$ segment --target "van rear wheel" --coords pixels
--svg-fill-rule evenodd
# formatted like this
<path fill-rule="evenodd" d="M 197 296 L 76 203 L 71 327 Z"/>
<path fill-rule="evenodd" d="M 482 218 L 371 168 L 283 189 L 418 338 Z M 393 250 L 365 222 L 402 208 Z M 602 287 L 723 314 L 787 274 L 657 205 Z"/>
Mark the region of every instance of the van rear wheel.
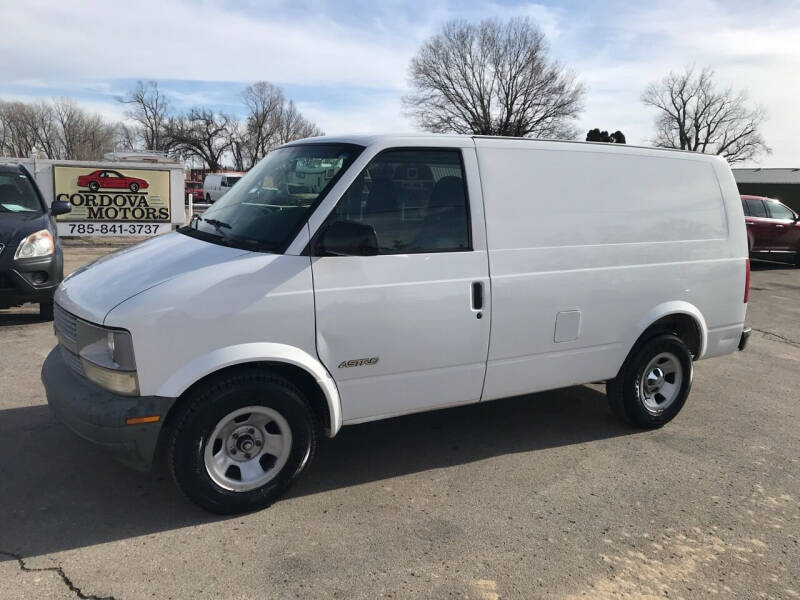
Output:
<path fill-rule="evenodd" d="M 312 413 L 301 392 L 289 380 L 260 369 L 245 369 L 219 378 L 193 393 L 176 417 L 176 423 L 169 440 L 168 461 L 175 483 L 188 498 L 205 509 L 219 514 L 233 514 L 265 508 L 277 499 L 311 462 L 316 445 L 316 428 Z"/>
<path fill-rule="evenodd" d="M 691 386 L 693 371 L 692 356 L 685 343 L 675 335 L 662 333 L 655 336 L 635 348 L 626 360 L 617 377 L 607 383 L 607 396 L 612 411 L 624 421 L 641 428 L 659 428 L 674 418 L 686 402 Z"/>

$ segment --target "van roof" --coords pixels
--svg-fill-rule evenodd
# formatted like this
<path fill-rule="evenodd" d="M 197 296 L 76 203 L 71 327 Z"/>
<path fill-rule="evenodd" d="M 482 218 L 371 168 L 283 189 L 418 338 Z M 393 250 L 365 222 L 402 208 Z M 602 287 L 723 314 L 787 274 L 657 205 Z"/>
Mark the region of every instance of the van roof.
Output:
<path fill-rule="evenodd" d="M 523 143 L 579 145 L 616 151 L 628 149 L 678 153 L 724 161 L 722 157 L 685 150 L 626 144 L 619 144 L 573 140 L 475 135 L 465 135 L 422 133 L 404 133 L 400 134 L 363 134 L 324 136 L 306 138 L 289 142 L 285 146 L 299 145 L 313 143 L 343 143 L 369 146 L 378 143 L 396 143 L 407 145 L 423 142 L 429 143 L 434 141 L 442 143 L 450 142 L 455 145 L 462 146 L 467 145 L 470 140 L 491 140 L 516 141 Z"/>

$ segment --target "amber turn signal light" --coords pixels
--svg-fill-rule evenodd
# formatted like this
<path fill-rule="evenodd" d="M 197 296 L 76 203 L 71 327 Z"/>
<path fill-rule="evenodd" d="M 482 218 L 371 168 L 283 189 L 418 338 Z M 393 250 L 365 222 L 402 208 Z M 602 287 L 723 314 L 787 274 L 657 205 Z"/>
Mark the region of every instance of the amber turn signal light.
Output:
<path fill-rule="evenodd" d="M 126 418 L 126 425 L 132 425 L 148 423 L 157 422 L 161 419 L 160 415 L 155 415 L 151 416 Z"/>

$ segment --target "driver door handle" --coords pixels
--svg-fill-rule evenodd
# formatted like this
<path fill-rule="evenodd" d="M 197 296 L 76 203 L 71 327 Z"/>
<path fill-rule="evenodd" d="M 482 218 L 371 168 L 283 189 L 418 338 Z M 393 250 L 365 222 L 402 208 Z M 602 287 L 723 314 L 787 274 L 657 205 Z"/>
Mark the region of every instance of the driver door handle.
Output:
<path fill-rule="evenodd" d="M 482 310 L 484 301 L 483 288 L 483 282 L 473 282 L 472 287 L 472 310 Z"/>

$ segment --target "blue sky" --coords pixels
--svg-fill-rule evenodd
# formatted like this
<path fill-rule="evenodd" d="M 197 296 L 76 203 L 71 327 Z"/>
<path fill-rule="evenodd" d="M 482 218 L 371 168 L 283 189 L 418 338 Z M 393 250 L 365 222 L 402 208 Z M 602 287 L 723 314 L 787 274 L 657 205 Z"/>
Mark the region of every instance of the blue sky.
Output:
<path fill-rule="evenodd" d="M 122 118 L 123 107 L 114 100 L 139 79 L 156 79 L 179 110 L 205 103 L 233 113 L 241 110 L 237 95 L 246 84 L 264 79 L 282 86 L 290 97 L 327 132 L 414 131 L 414 125 L 403 116 L 400 99 L 407 90 L 407 66 L 417 47 L 447 19 L 528 16 L 549 36 L 551 56 L 573 69 L 587 88 L 586 107 L 578 126 L 623 130 L 631 143 L 646 143 L 653 130 L 653 114 L 639 102 L 643 86 L 670 71 L 691 64 L 714 66 L 720 83 L 748 90 L 753 101 L 764 105 L 771 116 L 763 131 L 774 153 L 760 161 L 760 166 L 800 166 L 800 120 L 797 109 L 800 85 L 800 1 L 645 0 L 626 2 L 495 2 L 324 0 L 263 1 L 139 0 L 135 3 L 110 0 L 61 1 L 43 0 L 0 0 L 0 15 L 5 26 L 0 41 L 0 98 L 16 100 L 68 95 L 110 118 Z"/>

